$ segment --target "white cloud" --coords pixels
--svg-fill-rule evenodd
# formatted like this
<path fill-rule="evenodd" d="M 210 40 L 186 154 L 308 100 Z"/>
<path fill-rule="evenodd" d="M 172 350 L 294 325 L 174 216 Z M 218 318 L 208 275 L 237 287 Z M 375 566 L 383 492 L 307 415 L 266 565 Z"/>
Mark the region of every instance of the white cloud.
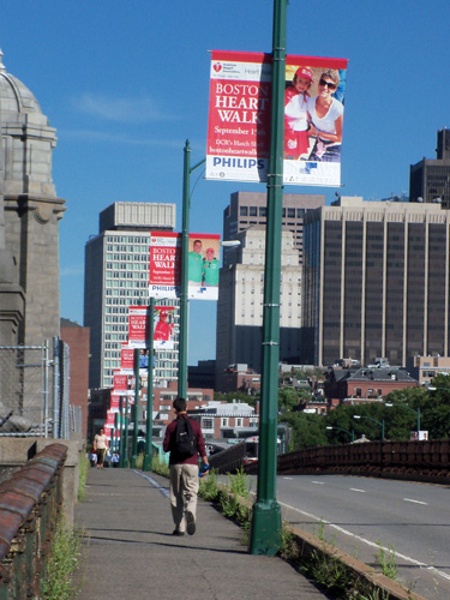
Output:
<path fill-rule="evenodd" d="M 72 100 L 73 104 L 78 111 L 91 116 L 114 122 L 131 123 L 138 123 L 173 120 L 174 117 L 158 109 L 155 105 L 154 101 L 149 97 L 116 98 L 100 94 L 88 93 L 84 93 Z"/>
<path fill-rule="evenodd" d="M 108 132 L 87 129 L 71 130 L 58 129 L 58 136 L 59 140 L 66 139 L 73 139 L 88 142 L 109 142 L 117 144 L 124 144 L 150 146 L 165 147 L 174 147 L 179 148 L 182 143 L 182 140 L 175 140 L 143 137 L 141 138 Z"/>

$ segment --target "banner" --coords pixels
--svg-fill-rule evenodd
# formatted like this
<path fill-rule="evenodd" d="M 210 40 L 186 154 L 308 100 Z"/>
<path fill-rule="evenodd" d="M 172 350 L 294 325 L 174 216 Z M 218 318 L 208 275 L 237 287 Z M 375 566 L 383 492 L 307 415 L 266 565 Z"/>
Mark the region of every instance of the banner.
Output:
<path fill-rule="evenodd" d="M 149 283 L 149 297 L 171 299 L 180 297 L 181 275 L 181 233 L 151 232 L 150 238 Z M 188 299 L 217 300 L 218 296 L 220 261 L 220 234 L 206 234 L 190 233 L 188 248 Z"/>
<path fill-rule="evenodd" d="M 120 369 L 122 373 L 134 373 L 134 348 L 124 344 L 122 344 L 120 354 Z"/>
<path fill-rule="evenodd" d="M 209 179 L 233 181 L 266 182 L 270 148 L 271 84 L 271 54 L 219 51 L 212 51 L 210 76 L 210 95 L 205 178 Z M 341 153 L 347 60 L 341 59 L 288 55 L 286 59 L 286 81 L 284 98 L 285 110 L 283 176 L 284 184 L 328 186 L 341 186 Z"/>
<path fill-rule="evenodd" d="M 147 378 L 148 364 L 150 359 L 148 347 L 149 331 L 149 324 L 148 320 L 150 310 L 148 306 L 129 306 L 128 333 L 128 347 L 133 349 L 140 348 L 139 366 L 140 377 Z M 153 314 L 154 322 L 153 348 L 156 350 L 161 349 L 166 349 L 170 350 L 174 349 L 174 343 L 176 335 L 175 328 L 175 306 L 155 306 Z"/>

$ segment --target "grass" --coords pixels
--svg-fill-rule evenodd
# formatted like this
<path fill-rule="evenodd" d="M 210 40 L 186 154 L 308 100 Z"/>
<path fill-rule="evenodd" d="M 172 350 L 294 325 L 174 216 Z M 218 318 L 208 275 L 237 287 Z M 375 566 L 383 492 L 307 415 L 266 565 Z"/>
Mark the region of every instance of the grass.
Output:
<path fill-rule="evenodd" d="M 79 468 L 79 476 L 78 497 L 78 501 L 82 502 L 85 500 L 86 492 L 86 486 L 87 474 L 90 467 L 90 462 L 87 455 L 85 453 L 81 453 L 80 457 Z"/>
<path fill-rule="evenodd" d="M 69 528 L 63 516 L 61 516 L 58 521 L 53 539 L 51 552 L 46 569 L 42 587 L 42 596 L 43 600 L 71 600 L 76 597 L 77 589 L 72 579 L 74 572 L 79 566 L 81 554 L 81 545 L 82 533 L 73 531 Z"/>

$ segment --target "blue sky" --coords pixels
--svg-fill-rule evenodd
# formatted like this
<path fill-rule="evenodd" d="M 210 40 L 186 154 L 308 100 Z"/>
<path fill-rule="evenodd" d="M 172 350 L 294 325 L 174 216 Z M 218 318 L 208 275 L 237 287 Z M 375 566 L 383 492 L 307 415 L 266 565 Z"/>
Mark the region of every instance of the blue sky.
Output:
<path fill-rule="evenodd" d="M 181 225 L 182 168 L 184 140 L 191 140 L 193 165 L 205 157 L 210 49 L 271 52 L 273 0 L 126 0 L 59 0 L 0 0 L 0 45 L 6 70 L 23 81 L 36 96 L 51 125 L 57 129 L 58 143 L 53 155 L 53 177 L 58 195 L 66 200 L 67 211 L 60 225 L 61 283 L 61 315 L 83 324 L 83 297 L 84 246 L 90 235 L 98 233 L 98 213 L 114 201 L 152 201 L 177 203 L 178 230 Z M 436 130 L 450 126 L 450 44 L 448 34 L 450 7 L 448 0 L 375 2 L 371 0 L 323 0 L 319 3 L 290 0 L 288 7 L 287 53 L 349 58 L 343 147 L 342 190 L 288 186 L 287 193 L 325 193 L 330 203 L 336 191 L 374 200 L 409 191 L 409 166 L 424 157 L 435 158 Z M 190 225 L 191 231 L 222 233 L 222 216 L 232 191 L 265 191 L 265 185 L 205 181 L 200 168 L 194 175 Z M 215 357 L 214 323 L 216 312 L 215 302 L 190 302 L 189 364 Z"/>

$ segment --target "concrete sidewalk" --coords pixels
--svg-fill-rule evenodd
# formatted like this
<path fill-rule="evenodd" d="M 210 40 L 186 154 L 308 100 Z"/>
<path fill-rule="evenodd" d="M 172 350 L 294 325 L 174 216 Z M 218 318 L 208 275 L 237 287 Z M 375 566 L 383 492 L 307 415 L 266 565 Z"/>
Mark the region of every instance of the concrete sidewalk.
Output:
<path fill-rule="evenodd" d="M 75 525 L 85 530 L 87 538 L 84 548 L 84 559 L 78 582 L 81 588 L 76 600 L 148 600 L 171 600 L 178 598 L 197 600 L 299 600 L 321 600 L 328 597 L 280 558 L 250 555 L 242 544 L 242 529 L 225 518 L 208 503 L 199 499 L 197 515 L 197 530 L 195 536 L 172 537 L 173 525 L 168 497 L 168 480 L 157 475 L 126 469 L 111 469 L 89 469 L 86 500 L 76 506 Z"/>

